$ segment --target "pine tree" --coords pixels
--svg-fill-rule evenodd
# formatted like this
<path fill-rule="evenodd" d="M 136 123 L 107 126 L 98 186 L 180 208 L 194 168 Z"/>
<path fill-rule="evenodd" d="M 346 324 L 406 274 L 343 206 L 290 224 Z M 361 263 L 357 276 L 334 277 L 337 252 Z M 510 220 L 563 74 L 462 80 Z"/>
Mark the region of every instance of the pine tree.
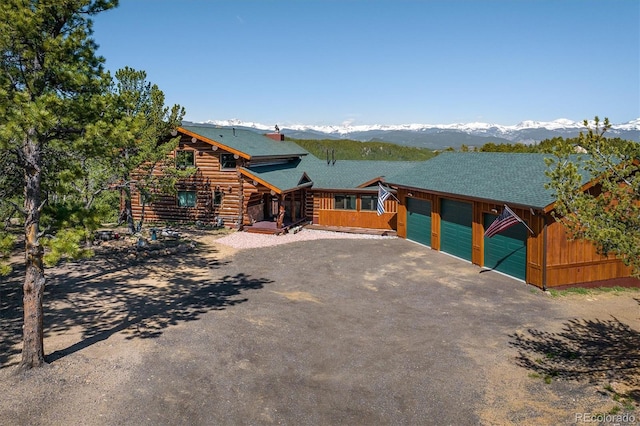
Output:
<path fill-rule="evenodd" d="M 601 254 L 614 254 L 634 269 L 635 275 L 640 275 L 640 146 L 638 142 L 606 138 L 605 133 L 611 126 L 607 118 L 602 122 L 595 116 L 593 128 L 585 119 L 586 133 L 581 133 L 576 144 L 558 144 L 554 152 L 556 157 L 548 160 L 548 175 L 550 179 L 548 187 L 554 190 L 556 196 L 555 217 L 566 226 L 571 238 L 583 238 L 594 243 Z M 594 185 L 583 186 L 591 181 Z M 576 155 L 577 151 L 585 154 Z"/>
<path fill-rule="evenodd" d="M 91 39 L 92 27 L 91 16 L 116 6 L 118 0 L 4 0 L 0 13 L 0 149 L 14 153 L 24 178 L 24 205 L 20 209 L 24 217 L 26 271 L 23 289 L 24 319 L 24 333 L 21 370 L 44 365 L 43 328 L 43 298 L 45 281 L 40 223 L 42 210 L 46 201 L 43 186 L 52 171 L 49 160 L 57 152 L 74 152 L 74 146 L 92 126 L 100 126 L 100 111 L 109 79 L 102 66 L 103 59 L 95 55 L 96 43 Z"/>
<path fill-rule="evenodd" d="M 146 203 L 152 201 L 156 195 L 173 191 L 175 179 L 188 176 L 193 170 L 180 171 L 173 167 L 167 167 L 170 160 L 169 153 L 177 147 L 179 137 L 171 138 L 170 134 L 180 124 L 185 112 L 181 106 L 175 104 L 170 108 L 164 105 L 165 99 L 164 94 L 157 86 L 146 81 L 146 72 L 126 67 L 116 72 L 116 85 L 111 89 L 115 99 L 113 114 L 118 116 L 117 125 L 122 131 L 114 133 L 104 145 L 113 147 L 109 157 L 124 203 L 124 218 L 131 233 L 135 233 L 142 225 Z M 143 203 L 142 215 L 138 224 L 134 223 L 131 200 L 134 188 L 140 193 Z M 164 173 L 155 173 L 161 168 Z"/>

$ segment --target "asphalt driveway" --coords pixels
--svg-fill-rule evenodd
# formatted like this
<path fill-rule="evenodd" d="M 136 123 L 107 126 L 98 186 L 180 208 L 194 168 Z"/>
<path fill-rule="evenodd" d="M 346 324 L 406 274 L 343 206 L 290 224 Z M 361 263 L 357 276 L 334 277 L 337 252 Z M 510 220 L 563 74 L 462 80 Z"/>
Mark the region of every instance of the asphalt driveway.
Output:
<path fill-rule="evenodd" d="M 19 317 L 3 323 L 12 325 L 0 347 L 8 351 L 0 371 L 0 424 L 61 425 L 216 425 L 220 424 L 355 425 L 404 424 L 410 425 L 543 424 L 571 424 L 574 411 L 591 409 L 607 412 L 612 398 L 578 384 L 556 380 L 549 385 L 518 364 L 513 335 L 568 326 L 584 343 L 591 344 L 593 330 L 610 337 L 609 346 L 637 339 L 638 328 L 625 328 L 615 321 L 571 321 L 582 308 L 582 300 L 574 310 L 523 283 L 401 239 L 383 239 L 333 239 L 309 241 L 241 251 L 226 257 L 214 247 L 132 263 L 123 258 L 101 258 L 51 271 L 48 279 L 45 348 L 50 365 L 19 377 L 11 374 L 19 346 Z M 631 296 L 607 306 L 625 306 L 623 322 L 637 326 L 637 302 Z M 537 334 L 555 346 L 558 340 L 543 334 Z M 630 346 L 619 350 L 626 356 L 634 348 Z M 546 341 L 542 341 L 542 357 L 547 350 Z M 593 371 L 603 371 L 599 363 Z"/>
<path fill-rule="evenodd" d="M 457 424 L 479 424 L 477 414 L 485 394 L 487 370 L 508 344 L 508 334 L 528 324 L 534 324 L 542 309 L 549 311 L 542 298 L 522 283 L 494 273 L 480 273 L 477 267 L 400 239 L 377 240 L 322 240 L 240 252 L 225 266 L 213 272 L 216 278 L 243 276 L 237 305 L 203 315 L 201 320 L 168 330 L 142 364 L 152 365 L 133 374 L 129 393 L 107 423 L 156 424 Z"/>

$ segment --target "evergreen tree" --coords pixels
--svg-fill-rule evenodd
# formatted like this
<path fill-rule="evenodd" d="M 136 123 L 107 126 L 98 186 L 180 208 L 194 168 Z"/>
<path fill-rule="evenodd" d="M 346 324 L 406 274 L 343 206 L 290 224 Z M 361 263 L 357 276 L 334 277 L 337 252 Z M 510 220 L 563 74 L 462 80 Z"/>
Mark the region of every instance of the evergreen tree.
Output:
<path fill-rule="evenodd" d="M 607 139 L 604 135 L 611 126 L 607 118 L 602 122 L 595 116 L 594 127 L 590 127 L 588 121 L 583 121 L 587 131 L 578 137 L 577 145 L 584 154 L 575 156 L 576 148 L 573 144 L 560 144 L 555 147 L 555 158 L 548 160 L 548 175 L 550 179 L 548 186 L 554 190 L 556 196 L 555 217 L 566 226 L 571 238 L 583 238 L 593 242 L 601 253 L 606 254 L 613 253 L 632 267 L 636 275 L 640 275 L 640 144 L 636 142 L 617 139 Z M 596 185 L 584 189 L 585 177 Z"/>
<path fill-rule="evenodd" d="M 114 177 L 119 181 L 117 187 L 121 192 L 124 203 L 123 218 L 126 222 L 130 232 L 134 233 L 141 228 L 144 217 L 144 210 L 147 203 L 152 201 L 157 195 L 173 191 L 176 179 L 187 176 L 194 171 L 190 168 L 182 171 L 174 167 L 169 167 L 170 160 L 169 153 L 178 146 L 179 137 L 171 138 L 170 133 L 180 124 L 185 112 L 181 106 L 175 104 L 170 108 L 164 105 L 165 99 L 164 94 L 157 86 L 146 81 L 146 72 L 126 67 L 116 72 L 116 83 L 111 90 L 115 98 L 114 115 L 119 116 L 117 127 L 122 130 L 113 134 L 104 146 L 112 146 L 111 155 L 104 157 L 111 161 L 111 168 L 115 173 Z M 134 187 L 140 193 L 142 204 L 142 214 L 138 225 L 134 224 L 131 200 Z M 161 167 L 164 173 L 156 173 Z"/>
<path fill-rule="evenodd" d="M 45 187 L 47 179 L 55 172 L 50 165 L 51 155 L 62 152 L 73 152 L 86 134 L 101 126 L 100 111 L 109 80 L 102 67 L 103 59 L 95 55 L 96 45 L 90 37 L 92 32 L 91 16 L 116 6 L 118 0 L 4 0 L 0 14 L 0 149 L 14 154 L 23 178 L 24 205 L 20 209 L 24 217 L 25 248 L 24 313 L 24 335 L 21 368 L 26 369 L 44 365 L 43 332 L 43 298 L 45 282 L 40 224 L 42 210 L 46 201 Z"/>

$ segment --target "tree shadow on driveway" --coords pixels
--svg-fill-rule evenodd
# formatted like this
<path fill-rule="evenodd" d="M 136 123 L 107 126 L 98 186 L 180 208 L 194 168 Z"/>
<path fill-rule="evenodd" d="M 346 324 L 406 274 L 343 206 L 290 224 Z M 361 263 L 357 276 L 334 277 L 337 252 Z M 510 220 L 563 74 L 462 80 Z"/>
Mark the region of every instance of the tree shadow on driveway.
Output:
<path fill-rule="evenodd" d="M 218 275 L 214 271 L 230 262 L 215 259 L 214 252 L 197 250 L 176 254 L 134 259 L 123 256 L 99 255 L 90 260 L 64 265 L 46 272 L 47 280 L 44 301 L 45 319 L 45 351 L 47 351 L 47 338 L 65 335 L 72 336 L 63 341 L 70 345 L 61 349 L 59 344 L 54 352 L 46 355 L 46 362 L 52 362 L 104 340 L 121 331 L 129 339 L 159 337 L 167 327 L 183 322 L 198 320 L 206 312 L 224 309 L 247 301 L 246 291 L 260 289 L 272 281 L 265 278 L 254 278 L 243 273 L 232 275 Z M 7 367 L 18 363 L 19 344 L 22 338 L 22 321 L 21 288 L 23 275 L 17 271 L 0 285 L 0 319 L 2 326 L 0 333 L 0 365 Z"/>
<path fill-rule="evenodd" d="M 581 320 L 575 319 L 567 321 L 557 334 L 530 328 L 525 334 L 512 334 L 510 344 L 520 352 L 516 362 L 521 366 L 549 378 L 556 377 L 568 380 L 587 380 L 593 383 L 601 383 L 620 382 L 631 388 L 628 395 L 639 403 L 640 389 L 640 332 L 612 316 L 611 320 Z"/>

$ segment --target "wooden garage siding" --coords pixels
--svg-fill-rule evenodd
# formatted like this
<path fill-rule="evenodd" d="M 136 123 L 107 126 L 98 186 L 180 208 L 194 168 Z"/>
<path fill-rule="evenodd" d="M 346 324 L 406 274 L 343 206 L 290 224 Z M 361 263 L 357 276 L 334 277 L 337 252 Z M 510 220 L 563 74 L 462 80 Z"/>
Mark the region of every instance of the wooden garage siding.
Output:
<path fill-rule="evenodd" d="M 311 191 L 313 194 L 313 223 L 328 226 L 334 226 L 355 227 L 373 229 L 383 229 L 394 230 L 397 226 L 397 213 L 398 203 L 391 197 L 385 201 L 385 213 L 379 216 L 376 211 L 342 210 L 338 210 L 334 209 L 334 194 L 347 194 L 368 195 L 372 193 L 364 194 L 346 190 L 332 192 L 324 191 Z M 357 203 L 357 208 L 360 209 L 360 200 L 358 196 Z"/>
<path fill-rule="evenodd" d="M 603 256 L 598 254 L 594 246 L 590 242 L 582 240 L 569 240 L 565 228 L 561 223 L 557 222 L 549 214 L 548 219 L 549 224 L 547 228 L 547 287 L 551 288 L 555 287 L 579 284 L 611 279 L 623 278 L 631 276 L 631 269 L 613 256 Z"/>

